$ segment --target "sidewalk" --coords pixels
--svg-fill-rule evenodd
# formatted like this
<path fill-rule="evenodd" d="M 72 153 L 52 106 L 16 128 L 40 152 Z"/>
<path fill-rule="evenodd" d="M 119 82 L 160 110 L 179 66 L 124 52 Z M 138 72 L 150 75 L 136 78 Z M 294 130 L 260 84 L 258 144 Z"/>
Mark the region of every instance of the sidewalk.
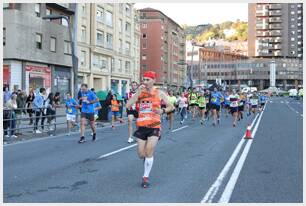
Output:
<path fill-rule="evenodd" d="M 68 132 L 67 127 L 65 108 L 58 108 L 57 111 L 56 115 L 63 115 L 61 116 L 56 118 L 56 130 L 52 131 L 47 131 L 40 134 L 35 134 L 33 133 L 34 125 L 35 124 L 29 125 L 30 120 L 28 114 L 23 118 L 28 117 L 28 119 L 26 119 L 22 120 L 20 126 L 19 126 L 21 134 L 20 136 L 19 134 L 17 138 L 7 137 L 9 138 L 3 137 L 3 144 L 9 144 L 21 141 L 28 141 L 26 140 L 41 138 L 51 136 L 55 136 L 65 134 Z M 102 128 L 107 126 L 111 126 L 111 121 L 102 121 L 98 120 L 97 122 L 96 120 L 96 127 L 97 129 Z M 126 113 L 124 109 L 123 114 L 123 121 L 127 121 Z M 74 127 L 71 132 L 78 132 L 78 127 Z M 45 129 L 48 128 L 47 118 L 44 125 Z M 86 130 L 91 128 L 90 127 L 87 123 Z M 40 131 L 41 129 L 39 120 L 38 127 Z"/>

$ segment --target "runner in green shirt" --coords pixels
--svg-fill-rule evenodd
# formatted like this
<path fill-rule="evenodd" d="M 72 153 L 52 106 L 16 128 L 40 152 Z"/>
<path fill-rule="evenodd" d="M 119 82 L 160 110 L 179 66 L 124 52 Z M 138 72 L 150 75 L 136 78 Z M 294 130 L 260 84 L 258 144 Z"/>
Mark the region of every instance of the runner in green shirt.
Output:
<path fill-rule="evenodd" d="M 169 130 L 172 130 L 173 128 L 173 124 L 174 116 L 175 108 L 174 110 L 167 113 L 169 124 Z M 170 103 L 173 104 L 174 107 L 174 109 L 177 101 L 177 98 L 173 95 L 173 91 L 170 90 L 169 92 L 169 96 L 168 98 Z"/>
<path fill-rule="evenodd" d="M 200 114 L 200 122 L 203 126 L 204 122 L 204 117 L 206 110 L 206 103 L 207 103 L 206 99 L 204 95 L 204 91 L 201 91 L 197 100 L 197 102 Z"/>
<path fill-rule="evenodd" d="M 189 93 L 188 99 L 190 111 L 192 112 L 192 119 L 194 122 L 195 118 L 195 113 L 197 109 L 198 105 L 197 103 L 198 95 L 196 91 L 196 88 L 193 88 L 192 92 Z"/>

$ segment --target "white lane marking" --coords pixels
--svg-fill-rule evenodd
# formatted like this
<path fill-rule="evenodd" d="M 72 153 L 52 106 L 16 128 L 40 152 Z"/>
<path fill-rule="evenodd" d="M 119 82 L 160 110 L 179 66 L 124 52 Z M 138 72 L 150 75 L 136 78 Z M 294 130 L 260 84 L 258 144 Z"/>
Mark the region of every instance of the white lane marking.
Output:
<path fill-rule="evenodd" d="M 175 132 L 188 127 L 188 125 L 186 125 L 184 126 L 173 130 L 170 132 Z"/>
<path fill-rule="evenodd" d="M 270 103 L 273 103 L 273 101 L 270 101 Z"/>
<path fill-rule="evenodd" d="M 204 203 L 211 202 L 218 191 L 220 186 L 221 186 L 223 180 L 229 171 L 229 170 L 240 150 L 245 140 L 244 138 L 245 136 L 245 134 L 244 134 L 235 149 L 231 156 L 224 167 L 215 181 L 209 189 L 201 201 L 201 203 Z M 252 128 L 259 114 L 257 114 L 254 119 L 251 125 L 251 129 Z"/>
<path fill-rule="evenodd" d="M 112 152 L 102 155 L 99 157 L 97 158 L 99 159 L 107 157 L 120 152 L 136 146 L 137 146 L 137 144 L 133 144 L 133 145 L 128 146 Z"/>
<path fill-rule="evenodd" d="M 241 171 L 247 156 L 250 148 L 253 142 L 253 139 L 251 139 L 250 141 L 249 139 L 237 163 L 229 180 L 225 188 L 221 197 L 218 202 L 221 203 L 228 203 L 230 199 Z M 253 138 L 255 137 L 256 133 L 262 117 L 263 113 L 261 113 L 253 131 Z"/>
<path fill-rule="evenodd" d="M 67 137 L 65 132 L 54 136 L 42 137 L 41 138 L 25 140 L 21 142 L 12 143 L 8 144 L 4 144 L 3 146 L 8 147 L 6 146 L 11 146 L 21 144 L 34 142 L 39 141 L 51 139 L 62 137 L 63 139 L 63 137 Z M 109 128 L 111 128 L 111 125 L 109 125 L 104 127 L 98 128 L 95 129 L 98 131 L 103 130 Z M 125 123 L 121 124 L 115 125 L 116 127 L 123 126 L 127 125 L 127 123 Z M 80 132 L 76 131 L 78 132 L 71 132 L 71 136 L 73 136 L 75 134 L 79 134 Z M 84 131 L 86 132 L 91 131 L 91 129 L 89 128 Z M 33 135 L 35 135 L 34 133 Z"/>
<path fill-rule="evenodd" d="M 302 104 L 299 102 L 297 102 L 297 104 Z"/>
<path fill-rule="evenodd" d="M 282 100 L 281 103 L 284 103 Z"/>
<path fill-rule="evenodd" d="M 298 111 L 294 111 L 298 114 L 300 113 Z"/>

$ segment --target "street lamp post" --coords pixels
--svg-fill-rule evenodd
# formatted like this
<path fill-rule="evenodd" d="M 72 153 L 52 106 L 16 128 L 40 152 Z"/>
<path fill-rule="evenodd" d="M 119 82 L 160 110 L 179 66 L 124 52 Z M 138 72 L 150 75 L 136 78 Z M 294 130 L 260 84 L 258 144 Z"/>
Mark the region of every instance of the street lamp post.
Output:
<path fill-rule="evenodd" d="M 49 20 L 56 19 L 65 19 L 68 23 L 68 28 L 70 40 L 71 51 L 72 55 L 72 67 L 74 75 L 74 81 L 73 79 L 74 84 L 73 95 L 76 97 L 78 93 L 78 59 L 75 54 L 75 46 L 74 48 L 75 43 L 72 37 L 72 33 L 70 23 L 70 18 L 66 16 L 62 15 L 48 15 L 41 18 L 44 19 L 51 19 Z M 74 29 L 76 29 L 75 27 Z"/>
<path fill-rule="evenodd" d="M 193 64 L 194 48 L 195 44 L 196 44 L 194 40 L 192 40 L 192 53 L 191 60 L 191 64 L 190 68 L 189 73 L 190 86 L 192 89 L 193 85 L 193 78 L 192 80 L 193 72 Z M 200 24 L 202 25 L 197 25 L 194 30 L 194 34 L 195 32 L 196 31 L 198 27 L 204 26 L 208 26 L 204 24 Z"/>

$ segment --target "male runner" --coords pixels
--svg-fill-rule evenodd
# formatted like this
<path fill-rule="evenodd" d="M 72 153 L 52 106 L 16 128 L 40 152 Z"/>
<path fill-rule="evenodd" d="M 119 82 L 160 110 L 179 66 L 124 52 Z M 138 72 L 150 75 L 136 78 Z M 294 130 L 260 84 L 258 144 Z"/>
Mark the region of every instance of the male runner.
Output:
<path fill-rule="evenodd" d="M 132 122 L 133 120 L 138 118 L 138 113 L 139 107 L 138 103 L 134 103 L 129 109 L 127 106 L 128 123 L 128 135 L 129 135 L 128 139 L 128 143 L 132 143 L 134 140 L 132 137 L 133 131 Z M 133 81 L 131 85 L 131 89 L 129 93 L 128 94 L 128 100 L 132 98 L 136 93 L 136 91 L 138 87 L 138 83 L 134 81 Z"/>
<path fill-rule="evenodd" d="M 239 96 L 234 89 L 230 95 L 229 94 L 230 103 L 231 101 L 230 105 L 231 113 L 233 117 L 233 127 L 236 127 L 237 123 L 238 108 Z"/>
<path fill-rule="evenodd" d="M 255 93 L 253 93 L 253 94 L 250 98 L 251 105 L 253 114 L 254 114 L 255 117 L 256 114 L 256 110 L 258 106 L 258 95 Z"/>
<path fill-rule="evenodd" d="M 138 146 L 138 154 L 140 158 L 144 158 L 144 173 L 141 186 L 145 188 L 149 186 L 148 178 L 153 164 L 153 155 L 155 147 L 161 137 L 161 119 L 160 115 L 171 111 L 174 109 L 173 104 L 170 103 L 166 94 L 162 91 L 153 86 L 155 82 L 156 74 L 152 71 L 146 71 L 143 76 L 143 84 L 139 86 L 138 90 L 134 96 L 127 102 L 126 107 L 128 108 L 137 102 L 139 102 L 139 116 L 136 122 L 138 128 L 133 135 L 137 138 Z M 161 99 L 166 103 L 166 108 L 161 109 Z"/>
<path fill-rule="evenodd" d="M 221 98 L 223 98 L 222 94 L 220 93 L 216 87 L 215 86 L 214 91 L 211 95 L 211 102 L 210 100 L 211 105 L 210 105 L 212 110 L 213 116 L 213 126 L 216 126 L 216 123 L 220 124 L 220 113 L 219 115 L 221 104 Z"/>
<path fill-rule="evenodd" d="M 81 87 L 81 97 L 80 99 L 82 100 L 81 107 L 81 136 L 79 141 L 77 142 L 82 143 L 86 142 L 85 141 L 85 137 L 84 136 L 85 130 L 86 120 L 90 120 L 90 124 L 93 134 L 92 140 L 95 141 L 96 139 L 96 131 L 94 115 L 94 104 L 99 101 L 98 97 L 95 94 L 95 93 L 90 90 L 88 90 L 88 88 L 87 84 L 82 84 Z"/>
<path fill-rule="evenodd" d="M 172 130 L 173 128 L 173 124 L 174 118 L 175 108 L 177 100 L 175 96 L 174 97 L 173 92 L 171 89 L 169 92 L 169 102 L 174 106 L 174 110 L 167 113 L 167 115 L 169 123 L 169 130 Z"/>
<path fill-rule="evenodd" d="M 204 95 L 204 91 L 201 91 L 200 93 L 197 101 L 200 114 L 200 124 L 204 125 L 202 124 L 204 124 L 204 118 L 206 110 L 206 99 Z"/>
<path fill-rule="evenodd" d="M 196 91 L 196 88 L 194 88 L 193 87 L 192 92 L 189 93 L 188 101 L 189 103 L 189 108 L 192 113 L 192 119 L 194 122 L 195 118 L 195 113 L 197 109 L 198 106 L 197 101 L 198 95 Z"/>

